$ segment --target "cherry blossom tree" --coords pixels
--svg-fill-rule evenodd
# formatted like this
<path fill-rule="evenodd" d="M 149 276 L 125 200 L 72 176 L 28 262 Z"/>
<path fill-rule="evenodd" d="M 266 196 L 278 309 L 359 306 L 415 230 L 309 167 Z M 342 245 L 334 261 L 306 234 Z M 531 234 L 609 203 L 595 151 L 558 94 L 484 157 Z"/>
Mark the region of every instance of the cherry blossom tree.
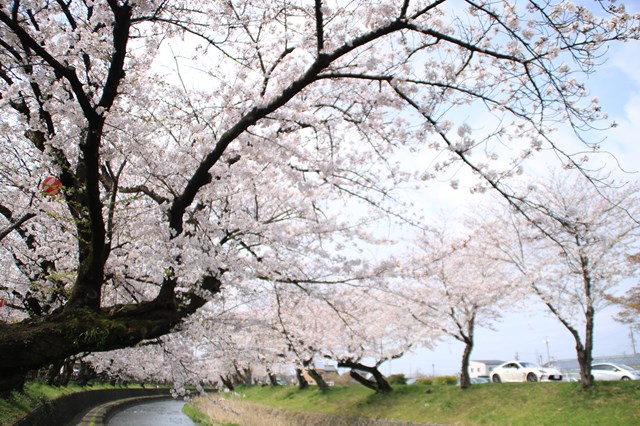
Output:
<path fill-rule="evenodd" d="M 294 367 L 300 390 L 305 388 L 310 384 L 303 374 L 304 370 L 314 381 L 321 390 L 328 390 L 328 385 L 322 376 L 316 371 L 315 366 L 316 361 L 321 358 L 324 347 L 336 338 L 340 330 L 336 326 L 336 322 L 343 315 L 347 315 L 340 307 L 344 302 L 340 296 L 342 292 L 340 288 L 333 289 L 329 292 L 325 289 L 315 287 L 309 288 L 284 285 L 280 283 L 273 283 L 273 291 L 272 306 L 269 310 L 273 329 L 280 333 L 280 339 L 286 346 L 287 361 Z"/>
<path fill-rule="evenodd" d="M 623 295 L 619 296 L 608 295 L 606 299 L 620 306 L 621 310 L 615 317 L 619 322 L 630 325 L 632 331 L 633 333 L 633 329 L 640 330 L 640 284 L 636 284 Z M 640 263 L 640 255 L 636 253 L 629 257 L 629 260 L 637 264 Z"/>
<path fill-rule="evenodd" d="M 487 255 L 485 244 L 480 243 L 484 233 L 476 231 L 458 235 L 444 229 L 454 227 L 450 222 L 446 225 L 425 235 L 416 241 L 416 249 L 405 258 L 404 274 L 406 278 L 405 287 L 402 293 L 414 319 L 424 327 L 431 328 L 436 327 L 446 336 L 452 337 L 464 344 L 460 374 L 460 384 L 462 389 L 468 389 L 471 384 L 469 373 L 469 361 L 475 342 L 474 333 L 478 326 L 489 327 L 503 315 L 522 295 L 516 286 L 508 264 L 497 262 Z M 457 228 L 463 228 L 463 224 L 458 224 Z"/>
<path fill-rule="evenodd" d="M 263 315 L 263 311 L 256 307 L 249 308 L 245 307 L 236 311 L 232 311 L 222 316 L 204 315 L 203 320 L 190 319 L 186 331 L 192 346 L 196 347 L 202 360 L 207 362 L 202 368 L 208 371 L 209 375 L 217 376 L 225 387 L 233 391 L 236 385 L 250 385 L 255 383 L 268 381 L 271 385 L 277 385 L 276 374 L 288 366 L 286 355 L 287 348 L 276 330 L 274 330 L 269 320 L 270 315 Z"/>
<path fill-rule="evenodd" d="M 164 336 L 139 346 L 111 351 L 91 354 L 85 358 L 85 362 L 89 363 L 98 375 L 109 378 L 112 382 L 164 383 L 172 385 L 175 390 L 184 389 L 186 385 L 198 386 L 200 381 L 208 381 L 212 379 L 207 370 L 201 369 L 202 364 L 198 358 L 181 347 L 184 342 L 181 337 L 172 333 L 171 337 Z"/>
<path fill-rule="evenodd" d="M 327 384 L 314 367 L 316 362 L 330 359 L 336 362 L 338 367 L 351 369 L 350 376 L 360 383 L 378 392 L 388 392 L 392 390 L 379 368 L 383 363 L 400 357 L 417 345 L 429 346 L 434 336 L 427 332 L 425 327 L 418 328 L 408 312 L 403 300 L 397 298 L 391 285 L 387 282 L 395 272 L 395 264 L 387 262 L 378 268 L 374 276 L 367 279 L 361 278 L 356 282 L 305 287 L 274 285 L 274 307 L 264 312 L 276 313 L 272 318 L 274 326 L 287 346 L 287 360 L 301 372 L 305 370 L 322 390 L 328 390 Z M 305 387 L 306 383 L 302 380 L 299 387 Z"/>
<path fill-rule="evenodd" d="M 362 291 L 350 293 L 347 311 L 353 320 L 345 317 L 341 323 L 336 324 L 333 332 L 338 338 L 333 340 L 332 345 L 326 345 L 323 354 L 337 362 L 338 367 L 350 369 L 349 376 L 359 383 L 379 393 L 392 392 L 392 387 L 381 370 L 383 364 L 399 358 L 417 347 L 431 347 L 439 334 L 434 328 L 419 326 L 414 320 L 404 298 L 398 297 L 396 280 L 389 278 L 387 283 L 367 292 Z"/>
<path fill-rule="evenodd" d="M 17 0 L 0 5 L 0 156 L 0 202 L 2 257 L 22 279 L 2 286 L 19 293 L 21 299 L 35 298 L 31 311 L 12 313 L 18 321 L 0 325 L 0 392 L 19 384 L 27 371 L 81 352 L 114 350 L 163 336 L 220 294 L 249 292 L 254 279 L 304 282 L 344 276 L 339 244 L 364 236 L 361 223 L 329 209 L 348 201 L 411 222 L 411 212 L 394 203 L 393 188 L 417 178 L 395 162 L 395 154 L 420 149 L 442 153 L 435 172 L 457 163 L 465 164 L 479 176 L 478 189 L 493 187 L 508 195 L 500 182 L 517 171 L 518 161 L 546 145 L 562 152 L 547 127 L 561 119 L 579 131 L 604 118 L 595 100 L 591 102 L 579 77 L 592 71 L 608 42 L 638 38 L 637 18 L 628 15 L 622 6 L 601 1 L 594 12 L 568 2 L 402 1 L 333 2 L 321 1 L 249 3 L 243 0 L 218 2 L 152 0 L 143 2 L 126 0 L 71 1 Z M 494 129 L 477 131 L 460 119 L 471 108 L 481 108 L 494 118 Z M 495 142 L 512 146 L 514 163 L 495 162 Z M 39 190 L 46 175 L 58 177 L 63 189 L 55 196 Z M 324 277 L 305 270 L 317 261 L 330 266 Z M 579 166 L 579 160 L 567 155 L 564 160 Z M 467 19 L 458 19 L 463 6 Z"/>
<path fill-rule="evenodd" d="M 520 212 L 504 216 L 504 221 L 497 232 L 495 226 L 485 228 L 488 241 L 493 239 L 495 257 L 516 266 L 524 282 L 569 332 L 575 341 L 582 388 L 589 388 L 592 384 L 591 368 L 595 318 L 597 311 L 608 304 L 607 296 L 622 280 L 634 276 L 638 265 L 628 258 L 638 251 L 637 242 L 640 226 L 638 222 L 638 188 L 635 184 L 596 186 L 579 173 L 564 172 L 555 174 L 546 180 L 528 185 L 529 192 L 518 206 Z M 506 237 L 509 229 L 512 236 Z"/>
<path fill-rule="evenodd" d="M 282 370 L 284 348 L 275 331 L 270 328 L 269 324 L 250 315 L 246 311 L 217 313 L 207 312 L 208 305 L 182 325 L 180 330 L 141 345 L 118 350 L 91 354 L 86 360 L 99 372 L 105 372 L 111 377 L 122 377 L 142 382 L 170 383 L 176 389 L 183 389 L 189 386 L 217 385 L 233 391 L 237 385 L 251 385 L 260 381 L 275 379 L 275 374 Z"/>

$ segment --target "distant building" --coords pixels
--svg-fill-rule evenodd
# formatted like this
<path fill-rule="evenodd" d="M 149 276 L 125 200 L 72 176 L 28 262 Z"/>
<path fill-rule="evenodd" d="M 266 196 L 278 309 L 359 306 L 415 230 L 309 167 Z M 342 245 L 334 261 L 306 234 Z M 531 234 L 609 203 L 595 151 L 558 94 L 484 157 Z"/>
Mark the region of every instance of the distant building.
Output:
<path fill-rule="evenodd" d="M 499 365 L 505 362 L 501 360 L 473 360 L 469 362 L 469 376 L 472 378 L 485 377 L 489 377 L 491 370 L 492 370 Z"/>

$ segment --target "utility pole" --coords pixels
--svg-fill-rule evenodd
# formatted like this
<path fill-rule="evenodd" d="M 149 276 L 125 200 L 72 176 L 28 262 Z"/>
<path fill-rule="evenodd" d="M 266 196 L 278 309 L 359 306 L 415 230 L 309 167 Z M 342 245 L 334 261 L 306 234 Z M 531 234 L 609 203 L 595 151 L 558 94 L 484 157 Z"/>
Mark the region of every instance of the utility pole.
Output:
<path fill-rule="evenodd" d="M 550 363 L 550 359 L 549 344 L 549 339 L 546 337 L 545 336 L 544 342 L 546 346 L 547 358 L 547 363 Z"/>

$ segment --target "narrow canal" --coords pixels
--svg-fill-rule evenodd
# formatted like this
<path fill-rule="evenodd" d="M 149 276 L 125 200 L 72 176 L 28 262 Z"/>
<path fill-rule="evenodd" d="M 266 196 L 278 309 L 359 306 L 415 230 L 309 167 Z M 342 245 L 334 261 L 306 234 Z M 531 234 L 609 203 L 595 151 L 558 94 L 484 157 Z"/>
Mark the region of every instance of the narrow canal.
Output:
<path fill-rule="evenodd" d="M 185 404 L 183 400 L 167 399 L 163 400 L 138 404 L 126 408 L 119 411 L 110 418 L 107 424 L 109 426 L 129 426 L 133 425 L 138 426 L 193 426 L 195 423 L 189 419 L 186 415 L 181 412 L 182 408 Z"/>

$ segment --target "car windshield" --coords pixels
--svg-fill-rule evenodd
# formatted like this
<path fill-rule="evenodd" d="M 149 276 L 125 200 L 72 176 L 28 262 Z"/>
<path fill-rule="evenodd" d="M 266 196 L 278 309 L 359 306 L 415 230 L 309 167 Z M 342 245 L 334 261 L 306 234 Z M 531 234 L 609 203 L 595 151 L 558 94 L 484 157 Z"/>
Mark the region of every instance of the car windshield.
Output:
<path fill-rule="evenodd" d="M 527 362 L 522 362 L 519 364 L 521 364 L 523 368 L 540 368 L 535 364 Z"/>
<path fill-rule="evenodd" d="M 627 370 L 632 371 L 636 370 L 634 368 L 624 364 L 617 364 L 616 366 L 617 368 Z"/>

